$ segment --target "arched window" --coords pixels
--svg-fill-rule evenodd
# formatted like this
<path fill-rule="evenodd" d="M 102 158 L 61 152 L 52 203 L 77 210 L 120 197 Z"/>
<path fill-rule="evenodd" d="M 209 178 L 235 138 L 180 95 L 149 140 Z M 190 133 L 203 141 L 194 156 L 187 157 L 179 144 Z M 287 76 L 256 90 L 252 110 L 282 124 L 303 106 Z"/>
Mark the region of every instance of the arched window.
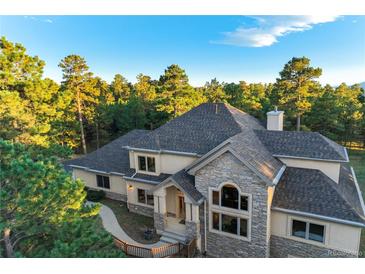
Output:
<path fill-rule="evenodd" d="M 238 185 L 232 182 L 232 183 L 227 182 L 222 184 L 217 188 L 211 189 L 210 200 L 211 205 L 210 208 L 210 223 L 209 228 L 211 232 L 225 234 L 223 235 L 238 237 L 246 239 L 250 239 L 251 213 L 250 205 L 251 201 L 251 195 L 242 192 Z"/>
<path fill-rule="evenodd" d="M 221 206 L 237 209 L 238 209 L 239 201 L 239 192 L 237 188 L 235 186 L 227 184 L 228 185 L 223 186 L 221 190 Z"/>
<path fill-rule="evenodd" d="M 249 196 L 244 194 L 240 193 L 239 189 L 234 185 L 232 184 L 226 184 L 219 190 L 220 189 L 214 190 L 212 190 L 212 204 L 217 206 L 235 209 L 247 211 L 249 210 Z"/>

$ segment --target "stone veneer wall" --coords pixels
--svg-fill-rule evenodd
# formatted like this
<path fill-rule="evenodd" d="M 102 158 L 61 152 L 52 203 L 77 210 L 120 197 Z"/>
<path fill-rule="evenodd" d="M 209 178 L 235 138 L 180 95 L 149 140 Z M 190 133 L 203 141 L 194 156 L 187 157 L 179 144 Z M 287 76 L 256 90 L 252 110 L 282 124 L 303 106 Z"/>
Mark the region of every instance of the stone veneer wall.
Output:
<path fill-rule="evenodd" d="M 310 257 L 317 258 L 334 258 L 357 257 L 357 254 L 348 253 L 327 248 L 309 244 L 289 239 L 277 236 L 272 235 L 270 241 L 271 245 L 270 250 L 270 257 L 287 258 L 289 255 L 295 257 L 302 257 L 306 258 Z"/>
<path fill-rule="evenodd" d="M 186 235 L 187 241 L 189 241 L 195 238 L 197 238 L 199 230 L 199 224 L 198 224 L 194 222 L 187 221 L 185 222 L 186 230 Z"/>
<path fill-rule="evenodd" d="M 111 199 L 120 201 L 127 202 L 127 195 L 111 192 L 105 191 L 105 195 L 106 197 Z"/>
<path fill-rule="evenodd" d="M 128 203 L 128 207 L 130 211 L 138 214 L 143 215 L 150 217 L 153 217 L 154 215 L 154 208 L 144 206 L 130 203 Z"/>
<path fill-rule="evenodd" d="M 163 214 L 154 212 L 154 226 L 157 231 L 164 231 L 166 223 L 166 216 Z"/>
<path fill-rule="evenodd" d="M 208 188 L 211 187 L 217 188 L 221 183 L 232 181 L 240 187 L 242 192 L 252 194 L 251 233 L 251 240 L 247 241 L 219 234 L 213 232 L 209 232 L 209 215 L 206 217 L 207 221 L 207 255 L 215 257 L 269 257 L 267 237 L 267 198 L 268 200 L 267 186 L 259 177 L 246 167 L 236 158 L 232 154 L 227 152 L 220 156 L 209 164 L 198 171 L 195 177 L 195 183 L 196 187 L 207 199 L 207 214 L 210 214 L 209 207 Z M 202 235 L 202 250 L 204 253 L 204 207 L 200 206 L 200 216 L 201 226 L 200 230 Z"/>

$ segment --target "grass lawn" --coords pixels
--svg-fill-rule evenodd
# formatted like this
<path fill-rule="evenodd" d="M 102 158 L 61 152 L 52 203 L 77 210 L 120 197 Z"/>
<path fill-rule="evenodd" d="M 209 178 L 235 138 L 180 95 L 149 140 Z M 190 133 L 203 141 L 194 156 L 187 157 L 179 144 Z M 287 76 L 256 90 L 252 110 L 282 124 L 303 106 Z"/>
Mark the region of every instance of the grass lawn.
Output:
<path fill-rule="evenodd" d="M 361 189 L 364 198 L 365 200 L 365 151 L 363 150 L 350 150 L 348 151 L 349 153 L 350 163 L 353 167 L 355 171 L 358 183 Z M 360 255 L 361 257 L 365 257 L 365 229 L 362 229 L 362 234 L 360 246 Z"/>
<path fill-rule="evenodd" d="M 118 220 L 119 224 L 126 233 L 133 239 L 138 242 L 146 244 L 153 243 L 157 242 L 160 238 L 155 232 L 152 239 L 153 240 L 144 240 L 144 232 L 147 228 L 154 229 L 154 222 L 152 217 L 143 216 L 138 214 L 133 213 L 128 211 L 126 203 L 113 200 L 105 198 L 99 202 L 107 206 L 112 209 Z"/>

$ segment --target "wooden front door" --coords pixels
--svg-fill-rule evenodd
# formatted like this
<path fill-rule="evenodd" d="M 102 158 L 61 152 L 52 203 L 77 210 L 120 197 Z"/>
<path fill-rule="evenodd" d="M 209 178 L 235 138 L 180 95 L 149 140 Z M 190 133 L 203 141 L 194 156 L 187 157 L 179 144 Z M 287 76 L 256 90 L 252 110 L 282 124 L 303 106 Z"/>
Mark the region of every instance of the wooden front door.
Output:
<path fill-rule="evenodd" d="M 178 208 L 179 218 L 185 219 L 185 205 L 184 198 L 183 196 L 179 196 L 178 199 L 179 199 L 178 204 L 179 205 Z"/>

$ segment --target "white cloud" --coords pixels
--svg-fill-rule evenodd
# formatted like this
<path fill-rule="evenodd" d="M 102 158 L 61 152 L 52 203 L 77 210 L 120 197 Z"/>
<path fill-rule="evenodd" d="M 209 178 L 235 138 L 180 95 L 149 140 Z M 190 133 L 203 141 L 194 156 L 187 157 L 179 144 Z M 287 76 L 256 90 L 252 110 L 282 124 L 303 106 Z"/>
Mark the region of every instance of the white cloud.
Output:
<path fill-rule="evenodd" d="M 323 23 L 334 22 L 339 16 L 268 16 L 262 17 L 252 17 L 256 20 L 256 25 L 251 27 L 240 26 L 235 30 L 231 32 L 227 32 L 223 33 L 224 37 L 222 40 L 212 42 L 214 43 L 238 46 L 241 47 L 261 47 L 270 46 L 278 42 L 278 38 L 294 32 L 302 32 L 311 29 L 314 25 Z"/>
<path fill-rule="evenodd" d="M 51 24 L 54 22 L 51 19 L 47 18 L 45 19 L 37 17 L 31 16 L 24 16 L 25 19 L 29 19 L 33 21 L 37 21 Z"/>

